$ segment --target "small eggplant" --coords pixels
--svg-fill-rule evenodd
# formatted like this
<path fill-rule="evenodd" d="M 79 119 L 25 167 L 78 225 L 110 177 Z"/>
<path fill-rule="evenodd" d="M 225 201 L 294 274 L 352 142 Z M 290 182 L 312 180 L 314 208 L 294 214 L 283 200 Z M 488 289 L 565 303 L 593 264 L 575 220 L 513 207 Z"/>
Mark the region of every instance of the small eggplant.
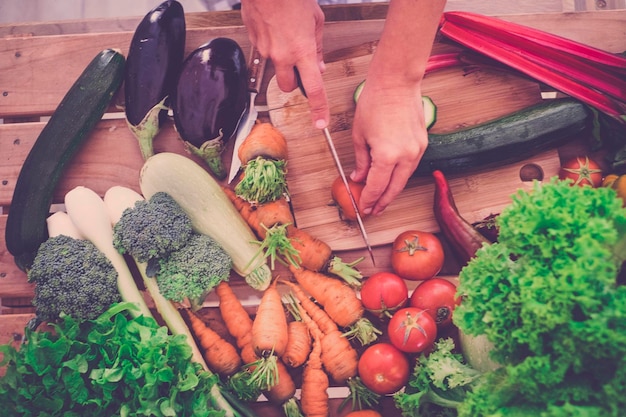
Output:
<path fill-rule="evenodd" d="M 154 154 L 153 140 L 168 112 L 169 99 L 172 95 L 184 58 L 186 27 L 183 6 L 176 0 L 167 0 L 150 11 L 142 20 L 137 27 L 131 42 L 126 62 L 124 89 L 125 89 L 125 114 L 128 125 L 138 141 L 143 158 L 146 159 Z"/>
<path fill-rule="evenodd" d="M 228 38 L 215 38 L 192 52 L 184 61 L 172 103 L 175 126 L 179 135 L 189 152 L 202 158 L 208 165 L 213 174 L 221 180 L 227 175 L 221 157 L 226 144 L 233 136 L 245 110 L 248 102 L 247 77 L 247 67 L 244 53 L 236 41 Z"/>

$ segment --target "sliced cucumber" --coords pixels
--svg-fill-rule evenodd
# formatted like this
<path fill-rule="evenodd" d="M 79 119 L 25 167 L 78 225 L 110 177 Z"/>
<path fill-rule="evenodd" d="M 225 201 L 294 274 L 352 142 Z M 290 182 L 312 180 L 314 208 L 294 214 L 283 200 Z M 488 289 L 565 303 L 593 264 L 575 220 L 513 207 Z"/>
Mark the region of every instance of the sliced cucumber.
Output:
<path fill-rule="evenodd" d="M 431 98 L 427 96 L 422 96 L 422 101 L 424 109 L 424 116 L 427 130 L 429 129 L 434 125 L 436 121 L 437 109 L 435 104 Z M 365 83 L 365 80 L 358 84 L 354 92 L 353 97 L 355 103 L 357 102 Z"/>

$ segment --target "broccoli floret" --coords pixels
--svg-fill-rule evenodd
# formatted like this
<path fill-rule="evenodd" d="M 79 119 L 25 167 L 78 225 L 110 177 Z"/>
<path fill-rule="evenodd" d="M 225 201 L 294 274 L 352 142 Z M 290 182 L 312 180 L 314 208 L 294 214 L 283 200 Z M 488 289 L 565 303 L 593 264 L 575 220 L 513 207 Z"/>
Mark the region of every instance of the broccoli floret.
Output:
<path fill-rule="evenodd" d="M 120 253 L 132 255 L 138 262 L 147 262 L 167 256 L 171 252 L 179 249 L 185 245 L 192 232 L 192 222 L 188 215 L 170 195 L 164 192 L 157 192 L 150 199 L 137 202 L 133 208 L 126 209 L 114 227 L 114 246 Z"/>
<path fill-rule="evenodd" d="M 50 238 L 41 244 L 33 263 L 28 273 L 28 280 L 36 284 L 33 301 L 38 319 L 45 321 L 55 321 L 61 312 L 78 319 L 94 319 L 104 312 L 114 303 L 121 301 L 121 297 L 117 286 L 117 272 L 109 259 L 88 240 L 77 239 L 63 235 L 58 235 Z"/>
<path fill-rule="evenodd" d="M 188 298 L 193 307 L 198 307 L 210 291 L 221 282 L 228 279 L 232 266 L 232 259 L 220 245 L 212 238 L 203 234 L 193 233 L 185 246 L 159 261 L 159 270 L 156 275 L 157 282 L 162 295 L 166 298 L 176 302 L 181 302 Z"/>

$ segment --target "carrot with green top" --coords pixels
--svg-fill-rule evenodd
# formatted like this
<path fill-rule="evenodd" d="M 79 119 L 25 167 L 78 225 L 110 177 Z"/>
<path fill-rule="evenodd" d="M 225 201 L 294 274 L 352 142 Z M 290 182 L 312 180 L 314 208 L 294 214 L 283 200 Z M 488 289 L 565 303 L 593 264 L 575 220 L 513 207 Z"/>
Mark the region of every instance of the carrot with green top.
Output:
<path fill-rule="evenodd" d="M 296 368 L 304 364 L 308 357 L 312 348 L 312 340 L 309 328 L 302 318 L 300 310 L 296 304 L 297 301 L 291 297 L 285 304 L 290 313 L 293 318 L 288 324 L 288 330 L 289 334 L 287 347 L 282 357 L 283 360 L 288 367 Z"/>
<path fill-rule="evenodd" d="M 365 309 L 355 290 L 342 281 L 319 272 L 290 266 L 290 271 L 303 289 L 322 305 L 327 313 L 338 326 L 349 329 L 346 336 L 357 338 L 364 346 L 376 340 L 381 333 L 367 318 L 363 317 Z"/>

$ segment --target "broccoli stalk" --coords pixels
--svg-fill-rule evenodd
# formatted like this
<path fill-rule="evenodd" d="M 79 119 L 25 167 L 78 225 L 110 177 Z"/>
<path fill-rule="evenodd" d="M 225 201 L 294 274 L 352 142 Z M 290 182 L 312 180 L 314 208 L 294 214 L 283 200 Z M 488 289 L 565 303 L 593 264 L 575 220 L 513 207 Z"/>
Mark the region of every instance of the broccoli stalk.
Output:
<path fill-rule="evenodd" d="M 105 194 L 104 200 L 114 228 L 114 239 L 118 242 L 129 242 L 128 247 L 139 247 L 130 242 L 130 234 L 126 233 L 126 238 L 122 239 L 116 235 L 122 233 L 120 222 L 123 218 L 127 224 L 141 236 L 141 230 L 132 226 L 131 221 L 137 213 L 146 213 L 152 217 L 156 223 L 164 224 L 158 217 L 159 212 L 164 216 L 172 214 L 168 211 L 150 210 L 144 199 L 140 194 L 129 188 L 120 186 L 111 187 Z M 147 290 L 152 298 L 156 308 L 172 334 L 185 335 L 192 352 L 192 359 L 201 365 L 206 371 L 208 367 L 197 345 L 193 341 L 193 337 L 189 329 L 176 306 L 162 295 L 155 279 L 148 276 L 148 264 L 140 260 L 131 254 Z M 153 224 L 147 229 L 149 233 L 154 233 Z M 144 241 L 149 241 L 138 236 L 137 239 Z M 136 224 L 142 223 L 141 219 L 137 219 Z M 160 199 L 166 198 L 160 195 Z M 127 247 L 120 250 L 128 250 Z"/>
<path fill-rule="evenodd" d="M 155 201 L 166 202 L 165 206 L 171 210 L 147 210 L 143 196 L 128 188 L 120 186 L 114 186 L 105 193 L 104 200 L 113 224 L 115 233 L 122 233 L 121 227 L 116 227 L 124 217 L 127 223 L 138 213 L 148 213 L 154 221 L 146 230 L 149 233 L 166 234 L 166 228 L 160 231 L 153 228 L 154 224 L 173 224 L 182 225 L 184 221 L 170 222 L 165 219 L 160 219 L 161 215 L 165 217 L 172 215 L 171 209 L 176 209 L 167 202 L 169 195 L 159 195 Z M 204 371 L 208 372 L 210 376 L 214 375 L 209 368 L 190 331 L 182 316 L 174 304 L 163 296 L 155 279 L 147 275 L 148 264 L 131 255 L 146 287 L 152 298 L 157 310 L 166 324 L 170 332 L 175 335 L 184 335 L 186 342 L 191 350 L 191 360 L 201 365 Z M 244 417 L 250 414 L 246 407 L 228 395 L 215 383 L 210 389 L 213 404 L 219 409 L 224 411 L 225 416 L 236 417 Z M 142 234 L 141 229 L 133 228 L 135 232 Z M 117 242 L 124 241 L 118 237 Z M 159 242 L 163 242 L 167 239 L 160 239 Z M 139 219 L 136 224 L 142 223 Z M 137 247 L 129 243 L 129 246 Z M 141 240 L 147 242 L 149 239 Z M 161 254 L 165 253 L 162 249 Z"/>

